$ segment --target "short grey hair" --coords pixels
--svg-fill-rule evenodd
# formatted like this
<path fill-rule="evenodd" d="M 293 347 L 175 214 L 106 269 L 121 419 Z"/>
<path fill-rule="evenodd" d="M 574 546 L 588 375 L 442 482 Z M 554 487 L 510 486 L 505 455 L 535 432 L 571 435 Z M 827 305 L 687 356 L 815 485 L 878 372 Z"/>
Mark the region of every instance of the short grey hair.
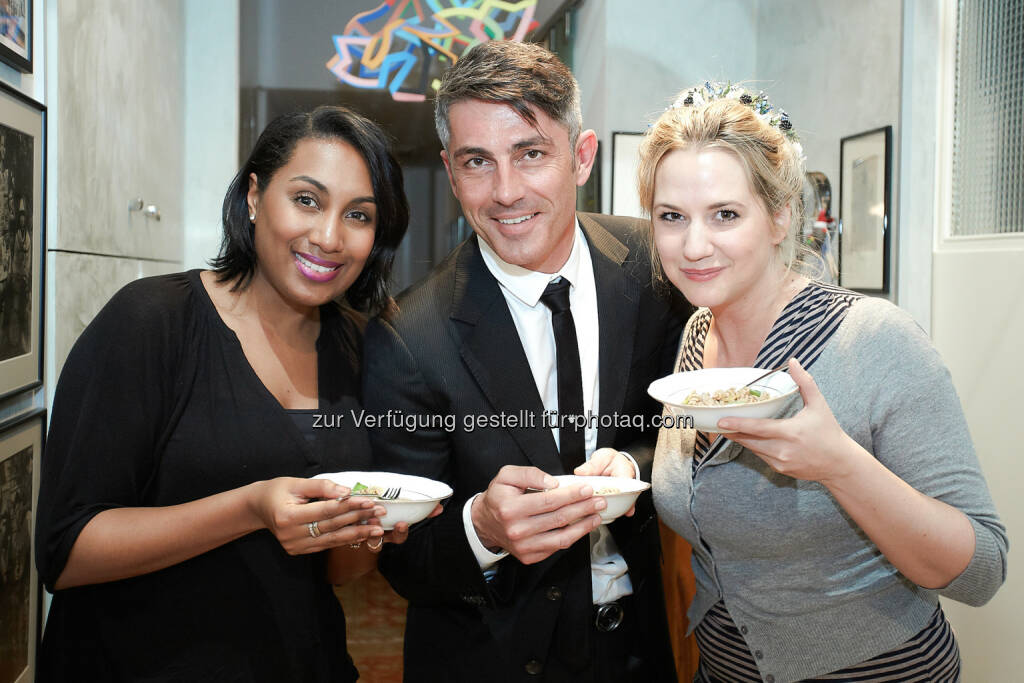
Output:
<path fill-rule="evenodd" d="M 435 101 L 435 126 L 443 147 L 447 150 L 451 137 L 449 114 L 452 105 L 466 99 L 505 104 L 513 108 L 525 120 L 535 127 L 536 118 L 531 107 L 535 107 L 566 127 L 569 132 L 570 149 L 574 149 L 582 128 L 579 85 L 571 72 L 554 54 L 537 44 L 507 41 L 490 41 L 478 44 L 464 54 L 444 73 Z"/>

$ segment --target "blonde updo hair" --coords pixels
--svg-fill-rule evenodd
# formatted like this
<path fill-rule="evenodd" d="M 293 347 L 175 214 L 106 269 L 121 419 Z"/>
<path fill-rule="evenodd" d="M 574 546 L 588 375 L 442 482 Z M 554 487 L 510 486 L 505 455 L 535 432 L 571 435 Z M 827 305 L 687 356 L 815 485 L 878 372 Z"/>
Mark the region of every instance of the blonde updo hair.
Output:
<path fill-rule="evenodd" d="M 681 105 L 689 90 L 681 92 L 676 105 L 664 112 L 650 128 L 641 145 L 638 173 L 638 188 L 641 205 L 648 214 L 648 231 L 655 277 L 663 282 L 664 276 L 653 238 L 652 213 L 656 170 L 664 156 L 674 150 L 722 149 L 732 154 L 740 161 L 752 190 L 762 203 L 771 220 L 787 206 L 790 210 L 790 223 L 786 228 L 786 235 L 778 247 L 778 258 L 788 271 L 793 268 L 810 277 L 820 277 L 821 273 L 811 273 L 813 260 L 803 258 L 811 252 L 799 242 L 804 219 L 803 195 L 804 169 L 801 149 L 778 128 L 757 114 L 752 106 L 734 97 L 725 97 L 695 104 Z"/>

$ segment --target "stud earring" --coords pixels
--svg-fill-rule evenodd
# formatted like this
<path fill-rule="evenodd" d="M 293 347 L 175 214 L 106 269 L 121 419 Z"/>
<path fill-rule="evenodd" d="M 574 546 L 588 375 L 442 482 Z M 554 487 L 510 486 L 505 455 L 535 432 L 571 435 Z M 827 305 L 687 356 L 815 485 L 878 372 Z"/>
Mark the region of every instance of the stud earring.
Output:
<path fill-rule="evenodd" d="M 249 218 L 250 222 L 254 222 L 255 220 L 256 215 L 254 211 L 253 213 L 250 213 Z"/>

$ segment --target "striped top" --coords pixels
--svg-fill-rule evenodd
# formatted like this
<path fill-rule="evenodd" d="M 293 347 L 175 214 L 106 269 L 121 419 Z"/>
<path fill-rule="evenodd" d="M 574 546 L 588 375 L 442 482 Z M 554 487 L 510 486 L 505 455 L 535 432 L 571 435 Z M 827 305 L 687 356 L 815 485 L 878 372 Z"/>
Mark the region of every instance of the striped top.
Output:
<path fill-rule="evenodd" d="M 795 357 L 805 369 L 810 369 L 844 319 L 851 305 L 863 295 L 819 282 L 811 282 L 788 303 L 773 326 L 753 365 L 762 368 L 776 367 Z M 960 674 L 959 652 L 952 631 L 941 610 L 937 608 L 930 622 L 916 635 L 899 647 L 854 666 L 807 681 L 958 681 Z M 724 601 L 719 601 L 706 614 L 694 631 L 701 655 L 695 683 L 735 683 L 758 682 L 762 680 L 755 659 L 728 611 Z M 702 370 L 704 345 L 712 319 L 710 309 L 700 309 L 691 323 L 689 336 L 685 339 L 677 371 Z M 699 465 L 712 456 L 728 442 L 724 436 L 718 436 L 712 444 L 706 433 L 696 432 L 692 472 L 696 478 Z"/>
<path fill-rule="evenodd" d="M 791 358 L 796 358 L 804 368 L 809 370 L 843 320 L 851 305 L 863 295 L 841 288 L 812 281 L 786 305 L 774 324 L 756 358 L 754 367 L 765 368 L 778 367 Z M 702 307 L 694 314 L 689 337 L 685 340 L 677 371 L 702 370 L 704 345 L 712 319 L 711 310 Z M 693 462 L 694 469 L 724 445 L 728 439 L 719 436 L 712 446 L 706 433 L 697 431 Z"/>
<path fill-rule="evenodd" d="M 925 628 L 900 646 L 857 665 L 804 681 L 891 682 L 953 683 L 960 680 L 960 660 L 958 647 L 950 626 L 939 606 Z M 695 633 L 701 655 L 694 683 L 760 683 L 762 679 L 754 660 L 722 601 L 718 602 L 705 616 Z"/>

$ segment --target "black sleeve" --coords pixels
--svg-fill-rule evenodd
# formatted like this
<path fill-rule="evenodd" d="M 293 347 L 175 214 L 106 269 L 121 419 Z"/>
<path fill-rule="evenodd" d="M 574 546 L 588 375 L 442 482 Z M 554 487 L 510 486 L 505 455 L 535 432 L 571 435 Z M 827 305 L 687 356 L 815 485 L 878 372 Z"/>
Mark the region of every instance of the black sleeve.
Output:
<path fill-rule="evenodd" d="M 36 561 L 43 583 L 52 591 L 78 535 L 94 515 L 106 509 L 142 505 L 144 491 L 157 465 L 158 447 L 172 411 L 177 351 L 183 331 L 175 328 L 182 318 L 171 302 L 180 300 L 180 288 L 188 283 L 164 278 L 154 278 L 129 284 L 112 298 L 78 339 L 64 364 L 56 390 L 42 464 L 36 523 Z"/>
<path fill-rule="evenodd" d="M 462 510 L 468 495 L 452 482 L 451 463 L 453 447 L 450 434 L 442 428 L 419 428 L 414 430 L 378 428 L 369 430 L 376 466 L 381 470 L 407 473 L 448 482 L 456 489 L 456 495 L 447 501 L 442 515 L 414 526 L 405 544 L 386 546 L 380 561 L 380 570 L 397 591 L 408 600 L 422 604 L 439 604 L 455 602 L 472 602 L 471 598 L 487 592 L 482 573 L 468 544 L 462 519 Z M 368 413 L 383 415 L 390 410 L 406 415 L 426 415 L 445 414 L 443 400 L 427 383 L 418 363 L 395 328 L 386 321 L 374 319 L 366 330 L 363 386 L 364 404 Z"/>
<path fill-rule="evenodd" d="M 659 356 L 655 366 L 657 370 L 649 381 L 653 381 L 670 374 L 674 371 L 675 361 L 683 327 L 694 311 L 691 305 L 679 296 L 671 301 L 666 317 L 664 341 L 659 350 Z M 662 405 L 648 396 L 647 432 L 625 449 L 636 461 L 640 469 L 640 476 L 643 481 L 652 482 L 653 463 L 658 430 L 652 428 L 653 424 L 652 418 L 656 415 L 661 415 Z"/>

